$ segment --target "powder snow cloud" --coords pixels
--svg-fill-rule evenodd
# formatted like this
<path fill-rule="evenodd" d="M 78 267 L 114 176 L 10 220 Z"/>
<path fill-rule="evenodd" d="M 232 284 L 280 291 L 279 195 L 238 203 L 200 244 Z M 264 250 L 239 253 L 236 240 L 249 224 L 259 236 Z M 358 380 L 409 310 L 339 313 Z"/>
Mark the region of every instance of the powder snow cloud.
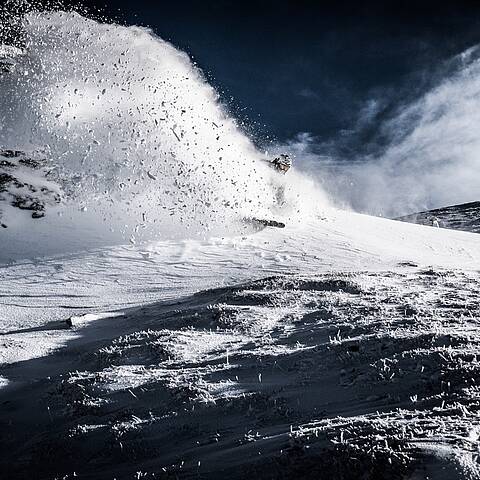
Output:
<path fill-rule="evenodd" d="M 475 47 L 452 59 L 442 75 L 431 89 L 412 102 L 401 104 L 389 118 L 381 123 L 378 132 L 387 142 L 372 153 L 360 154 L 352 161 L 347 162 L 334 154 L 322 154 L 327 148 L 307 133 L 300 134 L 285 146 L 296 155 L 302 167 L 318 178 L 337 203 L 360 211 L 379 215 L 392 216 L 457 203 L 478 200 L 480 186 L 480 47 Z M 371 122 L 377 113 L 381 100 L 368 100 L 362 113 L 360 123 Z"/>

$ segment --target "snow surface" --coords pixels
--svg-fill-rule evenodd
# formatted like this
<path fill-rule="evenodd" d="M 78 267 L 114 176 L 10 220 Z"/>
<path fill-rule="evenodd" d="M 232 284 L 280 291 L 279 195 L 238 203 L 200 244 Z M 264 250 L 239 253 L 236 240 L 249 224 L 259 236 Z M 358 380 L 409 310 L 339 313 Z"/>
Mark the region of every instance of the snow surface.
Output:
<path fill-rule="evenodd" d="M 230 238 L 214 238 L 204 241 L 195 240 L 165 241 L 136 246 L 119 246 L 37 259 L 6 262 L 2 267 L 2 283 L 0 289 L 3 302 L 0 318 L 2 331 L 7 331 L 41 325 L 48 320 L 52 321 L 63 320 L 74 308 L 83 314 L 92 310 L 103 312 L 116 310 L 160 299 L 170 299 L 207 288 L 222 286 L 275 274 L 290 273 L 309 274 L 334 270 L 347 271 L 390 269 L 403 262 L 452 268 L 477 269 L 480 265 L 480 237 L 474 234 L 401 223 L 343 211 L 329 210 L 326 215 L 309 224 L 288 226 L 285 230 L 267 229 L 257 234 Z M 33 353 L 29 345 L 24 352 L 28 356 Z M 8 348 L 1 357 L 8 358 Z"/>
<path fill-rule="evenodd" d="M 259 478 L 317 478 L 321 471 L 341 478 L 478 478 L 478 341 L 480 237 L 474 234 L 414 225 L 333 210 L 315 222 L 233 238 L 159 242 L 141 246 L 121 246 L 2 265 L 1 349 L 4 405 L 0 416 L 4 446 L 0 466 L 12 478 L 24 478 L 33 468 L 41 478 L 75 474 L 85 478 L 134 478 L 139 471 L 145 478 L 166 477 L 243 478 L 252 474 Z M 45 461 L 55 451 L 55 464 Z"/>
<path fill-rule="evenodd" d="M 0 87 L 8 93 L 0 99 L 1 148 L 36 151 L 62 195 L 62 203 L 47 207 L 44 218 L 36 219 L 5 201 L 0 202 L 0 217 L 7 227 L 0 230 L 0 477 L 10 479 L 245 478 L 426 479 L 479 478 L 480 386 L 479 341 L 480 235 L 393 221 L 332 209 L 316 184 L 295 170 L 279 178 L 259 160 L 263 157 L 218 102 L 218 97 L 186 55 L 142 28 L 101 24 L 70 13 L 29 14 L 23 25 L 28 46 L 13 70 L 0 79 Z M 255 231 L 242 219 L 259 213 L 285 221 L 287 228 Z M 278 188 L 285 187 L 286 205 L 275 204 Z M 42 185 L 45 179 L 30 171 L 29 184 Z"/>

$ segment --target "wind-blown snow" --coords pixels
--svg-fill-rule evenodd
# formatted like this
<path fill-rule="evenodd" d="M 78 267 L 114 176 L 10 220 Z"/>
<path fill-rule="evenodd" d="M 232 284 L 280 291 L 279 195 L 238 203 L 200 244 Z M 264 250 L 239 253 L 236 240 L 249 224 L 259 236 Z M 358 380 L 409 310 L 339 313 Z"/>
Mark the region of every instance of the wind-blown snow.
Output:
<path fill-rule="evenodd" d="M 442 75 L 437 74 L 433 86 L 413 101 L 401 103 L 386 120 L 381 108 L 371 113 L 371 106 L 378 102 L 381 106 L 385 99 L 368 101 L 365 115 L 360 118 L 357 127 L 360 131 L 365 122 L 372 122 L 372 116 L 379 115 L 374 124 L 376 132 L 383 137 L 379 145 L 370 145 L 368 153 L 363 154 L 358 152 L 348 161 L 336 154 L 330 154 L 333 145 L 324 145 L 306 132 L 280 148 L 288 148 L 297 155 L 303 166 L 319 179 L 337 204 L 347 206 L 364 213 L 394 217 L 455 204 L 477 201 L 480 188 L 480 136 L 477 126 L 480 120 L 480 46 L 475 46 L 452 59 L 442 67 Z M 342 143 L 340 136 L 331 143 Z M 431 72 L 426 77 L 435 75 Z"/>
<path fill-rule="evenodd" d="M 46 217 L 33 226 L 11 210 L 4 213 L 4 222 L 10 229 L 1 233 L 6 243 L 16 242 L 19 249 L 26 236 L 36 236 L 35 249 L 27 252 L 31 255 L 72 246 L 91 245 L 129 239 L 136 241 L 148 238 L 174 238 L 241 231 L 240 222 L 245 217 L 271 218 L 279 214 L 274 209 L 276 186 L 284 180 L 261 161 L 262 156 L 221 105 L 217 94 L 205 81 L 201 72 L 186 55 L 144 28 L 102 24 L 73 13 L 29 13 L 22 21 L 26 39 L 25 55 L 18 56 L 16 68 L 11 74 L 0 77 L 0 137 L 3 148 L 32 151 L 46 159 L 51 170 L 50 177 L 58 182 L 64 194 L 65 204 L 50 210 Z M 302 188 L 287 187 L 288 206 L 282 215 L 299 218 L 309 210 L 313 202 L 315 208 L 325 202 L 319 190 L 294 174 L 290 184 L 300 183 Z M 308 196 L 310 202 L 299 202 L 296 191 Z"/>

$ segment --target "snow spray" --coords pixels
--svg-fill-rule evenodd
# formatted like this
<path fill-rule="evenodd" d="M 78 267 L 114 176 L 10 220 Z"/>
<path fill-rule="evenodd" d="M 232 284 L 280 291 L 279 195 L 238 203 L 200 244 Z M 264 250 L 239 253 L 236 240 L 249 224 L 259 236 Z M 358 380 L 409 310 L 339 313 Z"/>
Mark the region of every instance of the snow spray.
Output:
<path fill-rule="evenodd" d="M 24 46 L 13 71 L 0 77 L 0 143 L 3 148 L 26 150 L 44 158 L 49 170 L 49 179 L 57 183 L 64 201 L 38 222 L 29 221 L 7 208 L 4 215 L 9 228 L 0 232 L 3 237 L 27 230 L 39 238 L 53 231 L 62 242 L 75 240 L 79 245 L 89 237 L 102 241 L 129 240 L 133 243 L 146 239 L 233 233 L 238 231 L 239 219 L 252 217 L 267 218 L 272 216 L 271 207 L 275 202 L 278 175 L 262 160 L 262 155 L 223 107 L 217 94 L 187 55 L 145 28 L 102 23 L 84 17 L 77 13 L 60 11 L 38 12 L 33 11 L 24 15 L 20 20 Z M 301 201 L 287 187 L 288 215 L 299 216 Z M 313 185 L 292 174 L 292 183 L 304 182 L 301 191 L 314 190 Z"/>

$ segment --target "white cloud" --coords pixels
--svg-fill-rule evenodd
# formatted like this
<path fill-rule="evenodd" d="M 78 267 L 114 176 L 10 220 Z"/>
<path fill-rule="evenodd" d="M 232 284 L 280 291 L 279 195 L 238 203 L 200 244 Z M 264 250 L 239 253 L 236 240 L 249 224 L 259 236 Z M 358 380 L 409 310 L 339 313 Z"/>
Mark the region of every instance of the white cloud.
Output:
<path fill-rule="evenodd" d="M 418 100 L 399 109 L 397 115 L 380 126 L 381 133 L 390 140 L 381 153 L 365 156 L 360 155 L 352 162 L 343 162 L 338 158 L 321 155 L 322 146 L 307 134 L 301 134 L 286 146 L 296 155 L 301 165 L 321 181 L 325 188 L 337 202 L 360 211 L 389 216 L 394 216 L 420 210 L 480 199 L 480 62 L 479 47 L 467 51 L 455 59 L 457 67 Z M 379 108 L 378 101 L 371 100 L 365 106 L 362 117 L 372 120 Z"/>

